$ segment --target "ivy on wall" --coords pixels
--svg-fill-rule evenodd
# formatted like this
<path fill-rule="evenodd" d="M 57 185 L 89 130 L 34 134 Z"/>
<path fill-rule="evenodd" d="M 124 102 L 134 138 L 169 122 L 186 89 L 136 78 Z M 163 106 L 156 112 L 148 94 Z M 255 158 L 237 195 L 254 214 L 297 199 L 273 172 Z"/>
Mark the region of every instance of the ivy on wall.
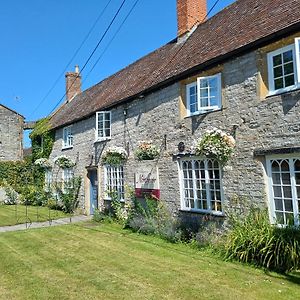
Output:
<path fill-rule="evenodd" d="M 50 129 L 49 118 L 45 118 L 38 121 L 30 135 L 32 142 L 32 155 L 28 157 L 23 161 L 10 161 L 0 162 L 0 186 L 6 185 L 10 185 L 17 193 L 23 194 L 28 186 L 43 187 L 45 179 L 45 173 L 44 169 L 34 164 L 35 161 L 40 158 L 49 158 L 51 152 L 53 147 L 54 141 L 54 133 Z"/>
<path fill-rule="evenodd" d="M 53 147 L 54 141 L 54 132 L 49 129 L 51 129 L 49 121 L 49 118 L 45 118 L 38 121 L 30 135 L 30 136 L 32 143 L 32 160 L 33 162 L 38 159 L 41 158 L 49 158 L 50 155 Z"/>

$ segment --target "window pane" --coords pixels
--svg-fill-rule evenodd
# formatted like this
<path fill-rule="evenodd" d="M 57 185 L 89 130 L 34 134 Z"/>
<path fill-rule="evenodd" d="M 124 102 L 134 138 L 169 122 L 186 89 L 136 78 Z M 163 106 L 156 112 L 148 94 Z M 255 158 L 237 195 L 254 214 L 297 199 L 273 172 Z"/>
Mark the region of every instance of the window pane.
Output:
<path fill-rule="evenodd" d="M 283 186 L 283 190 L 284 198 L 292 198 L 292 194 L 291 187 L 289 186 Z"/>
<path fill-rule="evenodd" d="M 288 75 L 290 76 L 286 76 L 285 79 L 285 87 L 292 86 L 296 83 L 295 82 L 294 75 Z"/>
<path fill-rule="evenodd" d="M 284 65 L 284 75 L 292 74 L 294 73 L 294 69 L 293 62 L 289 63 Z M 275 72 L 275 69 L 274 70 Z"/>
<path fill-rule="evenodd" d="M 200 97 L 203 98 L 207 98 L 208 96 L 208 89 L 200 89 Z"/>
<path fill-rule="evenodd" d="M 201 99 L 200 103 L 201 107 L 207 107 L 208 105 L 208 98 L 201 98 Z"/>
<path fill-rule="evenodd" d="M 280 79 L 277 79 L 274 81 L 275 89 L 280 89 L 284 87 L 284 85 L 283 78 L 278 78 Z"/>
<path fill-rule="evenodd" d="M 275 186 L 273 187 L 274 197 L 280 197 L 281 199 L 282 195 L 281 186 Z"/>
<path fill-rule="evenodd" d="M 282 199 L 274 199 L 275 205 L 275 210 L 277 210 L 282 211 L 283 209 L 283 203 Z"/>
<path fill-rule="evenodd" d="M 277 66 L 282 64 L 282 58 L 280 53 L 279 55 L 273 56 L 273 66 Z"/>
<path fill-rule="evenodd" d="M 293 51 L 291 50 L 288 51 L 283 53 L 283 62 L 285 63 L 293 61 Z"/>
<path fill-rule="evenodd" d="M 280 177 L 281 179 L 280 174 L 281 173 L 273 173 L 272 176 L 273 184 L 280 184 L 281 182 Z"/>
<path fill-rule="evenodd" d="M 281 176 L 282 180 L 282 184 L 290 185 L 290 173 L 282 173 L 282 178 Z"/>
<path fill-rule="evenodd" d="M 289 165 L 288 161 L 284 160 L 281 164 L 281 171 L 289 172 Z"/>
<path fill-rule="evenodd" d="M 274 70 L 274 77 L 277 78 L 282 76 L 283 74 L 282 68 L 280 65 L 279 67 L 275 67 Z"/>
<path fill-rule="evenodd" d="M 294 164 L 295 170 L 296 172 L 300 172 L 300 160 L 296 160 Z"/>
<path fill-rule="evenodd" d="M 208 88 L 208 83 L 207 79 L 201 79 L 200 82 L 200 88 Z"/>
<path fill-rule="evenodd" d="M 284 200 L 285 210 L 286 211 L 293 212 L 293 207 L 292 200 L 286 199 Z"/>

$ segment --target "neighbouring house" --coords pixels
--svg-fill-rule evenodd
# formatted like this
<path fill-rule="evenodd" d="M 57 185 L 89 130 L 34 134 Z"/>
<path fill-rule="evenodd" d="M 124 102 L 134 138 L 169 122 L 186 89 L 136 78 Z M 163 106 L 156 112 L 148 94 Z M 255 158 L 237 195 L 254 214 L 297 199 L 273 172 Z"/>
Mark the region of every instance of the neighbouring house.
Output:
<path fill-rule="evenodd" d="M 224 218 L 226 207 L 233 205 L 237 196 L 248 198 L 250 202 L 268 207 L 271 221 L 286 224 L 291 221 L 299 225 L 300 191 L 300 11 L 299 0 L 238 0 L 206 21 L 206 0 L 177 0 L 178 36 L 169 43 L 88 89 L 81 92 L 79 69 L 67 74 L 67 100 L 51 117 L 52 128 L 55 132 L 55 141 L 50 160 L 63 155 L 77 163 L 75 168 L 64 169 L 60 177 L 67 179 L 74 174 L 82 176 L 84 181 L 80 194 L 80 203 L 89 215 L 97 208 L 102 209 L 111 200 L 109 191 L 114 191 L 126 202 L 125 185 L 135 187 L 137 193 L 151 190 L 164 201 L 172 212 L 184 220 L 197 221 L 208 214 L 220 218 Z M 192 149 L 205 132 L 213 126 L 234 136 L 236 143 L 234 153 L 225 166 L 210 158 L 194 155 Z M 140 161 L 136 159 L 135 152 L 140 142 L 146 140 L 157 146 L 160 153 L 156 159 Z M 129 157 L 120 165 L 103 164 L 103 154 L 113 146 L 122 147 Z"/>
<path fill-rule="evenodd" d="M 0 161 L 15 161 L 23 159 L 23 135 L 24 121 L 24 117 L 15 111 L 1 104 L 0 105 Z"/>

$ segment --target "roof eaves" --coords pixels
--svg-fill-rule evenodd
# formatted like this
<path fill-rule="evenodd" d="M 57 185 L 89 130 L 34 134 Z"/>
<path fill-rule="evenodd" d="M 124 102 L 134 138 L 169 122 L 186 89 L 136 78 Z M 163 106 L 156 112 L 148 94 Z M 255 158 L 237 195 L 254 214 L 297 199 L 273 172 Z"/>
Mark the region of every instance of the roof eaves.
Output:
<path fill-rule="evenodd" d="M 236 56 L 240 56 L 250 51 L 264 46 L 273 41 L 275 41 L 288 35 L 296 32 L 300 30 L 300 22 L 296 22 L 298 23 L 293 24 L 288 27 L 245 45 L 223 55 L 218 56 L 212 59 L 201 64 L 195 66 L 179 74 L 175 75 L 144 90 L 131 96 L 118 100 L 114 101 L 114 103 L 108 105 L 104 105 L 99 109 L 109 109 L 121 104 L 124 104 L 137 98 L 141 95 L 145 96 L 156 91 L 161 89 L 178 81 L 194 75 L 198 72 L 204 70 L 217 64 L 223 63 Z M 66 126 L 84 119 L 88 118 L 96 112 L 96 109 L 95 111 L 84 116 L 76 118 L 71 121 L 57 127 L 53 126 L 53 129 L 57 129 Z"/>

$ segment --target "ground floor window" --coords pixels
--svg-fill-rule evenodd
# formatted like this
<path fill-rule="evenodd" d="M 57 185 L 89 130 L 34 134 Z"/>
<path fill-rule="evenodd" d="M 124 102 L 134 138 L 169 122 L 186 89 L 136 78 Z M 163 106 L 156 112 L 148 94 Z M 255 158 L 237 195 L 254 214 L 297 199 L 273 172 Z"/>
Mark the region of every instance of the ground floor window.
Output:
<path fill-rule="evenodd" d="M 218 214 L 222 214 L 223 212 L 222 190 L 221 183 L 221 171 L 219 163 L 217 161 L 209 159 L 189 158 L 184 158 L 179 161 L 181 193 L 181 208 L 184 210 L 207 212 Z"/>
<path fill-rule="evenodd" d="M 124 201 L 125 197 L 124 196 L 125 193 L 124 188 L 124 173 L 123 166 L 116 166 L 106 165 L 105 168 L 104 180 L 106 197 L 108 199 L 112 199 L 113 196 L 116 196 L 120 201 Z"/>
<path fill-rule="evenodd" d="M 282 225 L 300 225 L 299 219 L 300 197 L 300 158 L 271 158 L 273 157 L 267 159 L 267 169 L 269 181 L 269 199 L 270 213 L 272 222 Z"/>
<path fill-rule="evenodd" d="M 52 170 L 46 170 L 45 173 L 45 189 L 48 193 L 49 192 L 51 191 L 52 183 Z"/>
<path fill-rule="evenodd" d="M 63 190 L 65 190 L 67 188 L 72 188 L 73 186 L 73 180 L 72 180 L 74 176 L 74 172 L 73 168 L 64 168 L 62 174 L 63 186 Z"/>

